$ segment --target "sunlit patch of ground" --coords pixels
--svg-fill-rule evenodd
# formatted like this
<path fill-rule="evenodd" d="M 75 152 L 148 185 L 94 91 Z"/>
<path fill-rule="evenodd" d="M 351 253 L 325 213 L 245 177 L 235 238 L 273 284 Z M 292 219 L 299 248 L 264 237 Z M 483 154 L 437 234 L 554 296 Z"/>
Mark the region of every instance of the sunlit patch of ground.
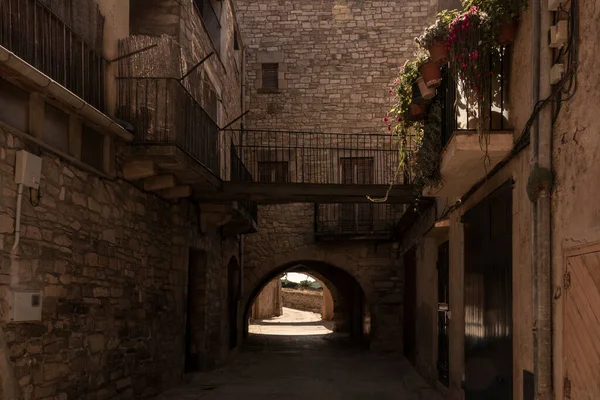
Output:
<path fill-rule="evenodd" d="M 333 333 L 332 328 L 332 323 L 327 321 L 322 321 L 320 314 L 292 309 L 284 307 L 282 316 L 269 319 L 253 321 L 249 326 L 249 333 L 253 334 L 272 335 L 300 336 L 317 335 L 325 335 Z"/>

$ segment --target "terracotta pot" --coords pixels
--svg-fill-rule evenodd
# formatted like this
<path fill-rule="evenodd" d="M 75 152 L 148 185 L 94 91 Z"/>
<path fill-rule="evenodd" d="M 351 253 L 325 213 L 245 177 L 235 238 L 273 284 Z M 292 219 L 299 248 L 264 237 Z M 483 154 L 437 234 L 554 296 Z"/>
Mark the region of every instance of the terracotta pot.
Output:
<path fill-rule="evenodd" d="M 438 42 L 436 42 L 428 49 L 430 56 L 432 62 L 440 66 L 448 63 L 449 52 L 446 48 L 446 44 L 443 40 Z"/>
<path fill-rule="evenodd" d="M 513 19 L 502 23 L 499 29 L 498 43 L 503 46 L 505 46 L 513 42 L 515 38 L 516 34 L 516 23 Z"/>
<path fill-rule="evenodd" d="M 419 71 L 425 83 L 428 88 L 437 88 L 441 83 L 441 73 L 439 65 L 436 64 L 430 61 L 428 61 L 419 67 Z"/>
<path fill-rule="evenodd" d="M 412 86 L 412 103 L 413 103 L 421 105 L 426 104 L 427 100 L 422 97 L 421 92 L 419 86 L 417 82 L 415 82 Z"/>
<path fill-rule="evenodd" d="M 424 100 L 430 100 L 434 98 L 436 94 L 435 88 L 430 88 L 426 85 L 424 80 L 421 76 L 417 81 L 417 83 L 421 96 Z"/>
<path fill-rule="evenodd" d="M 410 119 L 413 120 L 418 120 L 423 118 L 425 114 L 426 110 L 426 108 L 424 105 L 420 105 L 415 103 L 411 103 L 409 108 L 410 112 Z"/>

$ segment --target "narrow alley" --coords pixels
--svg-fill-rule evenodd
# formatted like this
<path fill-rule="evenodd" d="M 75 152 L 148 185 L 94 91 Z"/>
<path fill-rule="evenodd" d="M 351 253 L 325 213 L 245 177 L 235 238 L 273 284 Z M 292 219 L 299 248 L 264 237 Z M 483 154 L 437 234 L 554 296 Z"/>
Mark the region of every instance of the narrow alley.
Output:
<path fill-rule="evenodd" d="M 327 327 L 327 322 L 321 321 L 320 314 L 284 308 L 284 316 L 256 322 L 249 328 L 251 333 L 246 346 L 232 362 L 211 372 L 193 375 L 188 384 L 159 396 L 156 400 L 192 400 L 199 399 L 216 400 L 279 399 L 317 400 L 321 399 L 334 400 L 442 400 L 442 396 L 421 378 L 406 359 L 398 355 L 387 355 L 370 352 L 352 343 L 345 334 L 332 333 Z"/>

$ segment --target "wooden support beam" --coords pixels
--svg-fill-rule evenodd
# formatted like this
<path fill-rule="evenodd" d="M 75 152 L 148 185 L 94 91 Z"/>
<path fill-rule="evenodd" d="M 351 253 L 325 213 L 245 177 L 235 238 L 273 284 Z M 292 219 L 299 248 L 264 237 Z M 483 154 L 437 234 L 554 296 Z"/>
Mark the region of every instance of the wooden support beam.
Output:
<path fill-rule="evenodd" d="M 155 166 L 153 162 L 149 160 L 139 160 L 137 161 L 131 161 L 124 164 L 123 171 L 123 175 L 126 180 L 134 180 L 146 178 L 156 175 L 156 170 Z"/>
<path fill-rule="evenodd" d="M 144 189 L 148 191 L 155 191 L 172 188 L 176 186 L 175 176 L 170 174 L 166 174 L 164 175 L 159 175 L 147 178 L 144 181 Z"/>
<path fill-rule="evenodd" d="M 178 186 L 161 191 L 160 194 L 163 198 L 168 199 L 172 199 L 185 198 L 191 196 L 192 193 L 191 186 L 187 185 L 185 186 Z"/>
<path fill-rule="evenodd" d="M 38 139 L 42 139 L 43 137 L 45 114 L 45 99 L 38 93 L 30 93 L 29 108 L 29 133 Z"/>

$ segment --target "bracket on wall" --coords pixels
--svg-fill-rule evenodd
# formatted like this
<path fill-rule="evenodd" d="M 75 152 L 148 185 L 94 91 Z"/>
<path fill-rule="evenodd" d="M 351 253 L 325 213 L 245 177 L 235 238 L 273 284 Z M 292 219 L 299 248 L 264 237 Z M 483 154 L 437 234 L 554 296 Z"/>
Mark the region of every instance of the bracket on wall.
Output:
<path fill-rule="evenodd" d="M 108 63 L 112 63 L 120 61 L 124 59 L 129 58 L 133 56 L 141 53 L 156 47 L 158 47 L 158 44 L 154 44 L 150 45 L 141 49 L 137 50 L 134 51 L 107 61 Z"/>
<path fill-rule="evenodd" d="M 215 52 L 211 52 L 198 63 L 188 70 L 179 80 L 181 82 L 191 74 L 198 68 L 206 61 L 212 56 L 216 53 Z"/>

